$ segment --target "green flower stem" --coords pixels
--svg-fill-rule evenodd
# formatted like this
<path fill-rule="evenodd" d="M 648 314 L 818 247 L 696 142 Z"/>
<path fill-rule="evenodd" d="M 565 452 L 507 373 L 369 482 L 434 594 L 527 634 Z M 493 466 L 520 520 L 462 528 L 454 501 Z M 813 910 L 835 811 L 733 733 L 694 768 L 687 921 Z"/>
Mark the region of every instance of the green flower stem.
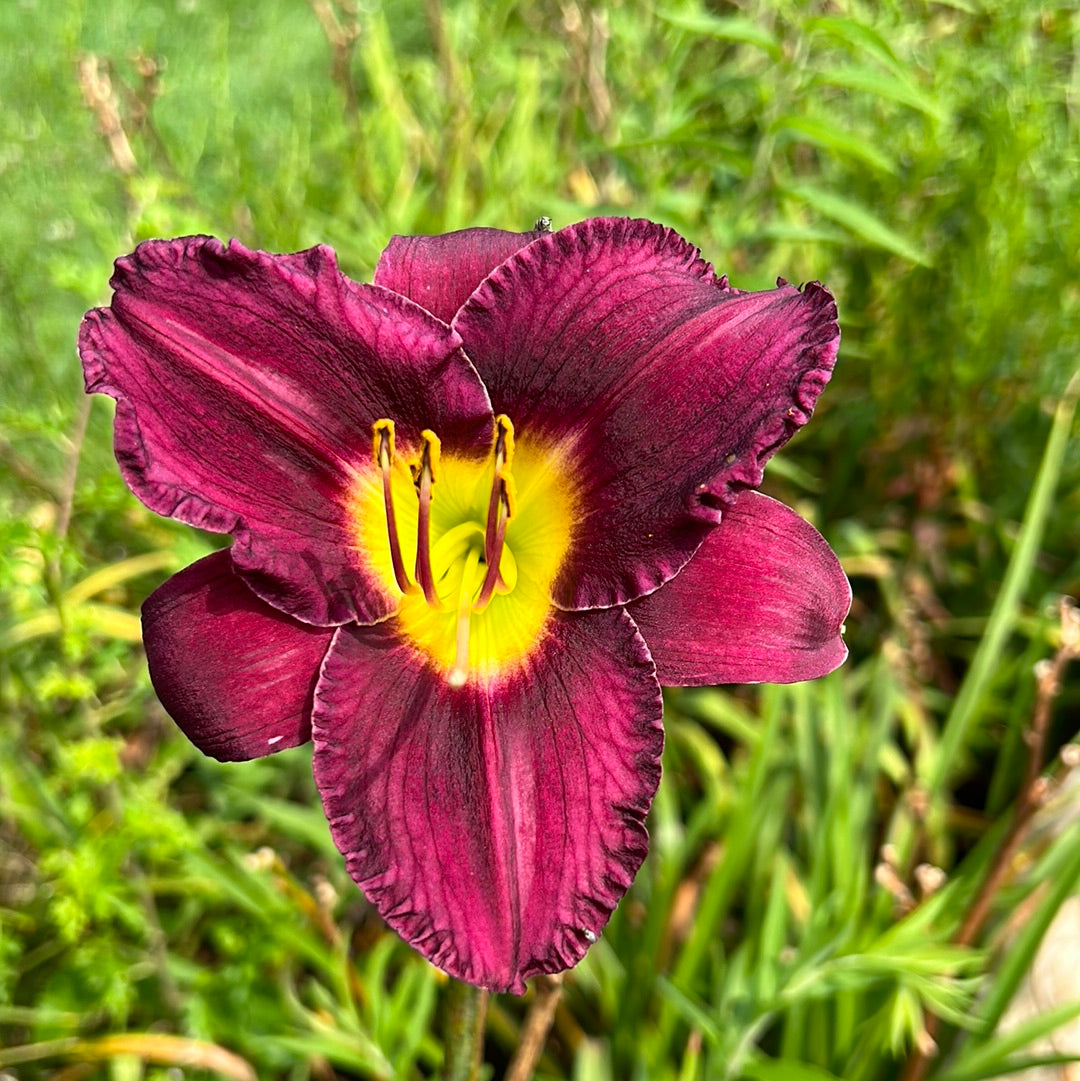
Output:
<path fill-rule="evenodd" d="M 483 1052 L 488 996 L 487 992 L 451 978 L 446 991 L 445 1040 L 445 1051 L 443 1081 L 475 1081 L 479 1078 Z"/>

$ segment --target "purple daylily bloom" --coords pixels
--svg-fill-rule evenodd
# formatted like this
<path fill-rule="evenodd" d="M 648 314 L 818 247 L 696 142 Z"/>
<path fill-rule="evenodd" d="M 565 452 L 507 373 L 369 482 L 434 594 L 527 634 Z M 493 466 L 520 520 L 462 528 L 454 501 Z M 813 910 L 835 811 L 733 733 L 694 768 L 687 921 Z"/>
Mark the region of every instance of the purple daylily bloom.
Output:
<path fill-rule="evenodd" d="M 202 237 L 146 242 L 116 264 L 112 307 L 88 313 L 79 339 L 88 390 L 116 398 L 115 451 L 127 484 L 151 510 L 233 537 L 233 544 L 173 576 L 143 606 L 149 671 L 164 706 L 199 749 L 222 760 L 246 760 L 314 740 L 314 771 L 334 839 L 358 885 L 404 939 L 453 976 L 496 990 L 522 991 L 527 977 L 576 965 L 603 927 L 646 855 L 645 818 L 660 777 L 662 685 L 805 680 L 832 671 L 847 655 L 840 634 L 851 591 L 836 559 L 819 533 L 786 507 L 756 492 L 765 462 L 808 418 L 834 364 L 839 337 L 834 300 L 819 283 L 749 294 L 732 288 L 675 232 L 644 220 L 592 219 L 551 234 L 475 229 L 437 237 L 394 237 L 368 286 L 344 277 L 328 247 L 277 256 Z"/>

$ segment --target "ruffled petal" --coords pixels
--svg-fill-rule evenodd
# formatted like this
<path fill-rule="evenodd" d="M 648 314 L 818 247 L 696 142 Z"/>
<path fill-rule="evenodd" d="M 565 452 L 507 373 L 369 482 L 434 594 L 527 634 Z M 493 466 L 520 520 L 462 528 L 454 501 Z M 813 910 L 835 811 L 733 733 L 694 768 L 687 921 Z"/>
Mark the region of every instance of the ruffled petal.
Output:
<path fill-rule="evenodd" d="M 698 256 L 698 251 L 672 231 L 646 221 L 593 219 L 541 238 L 494 269 L 459 312 L 453 324 L 488 389 L 495 412 L 510 416 L 518 439 L 562 446 L 581 513 L 574 544 L 553 587 L 554 602 L 569 609 L 622 604 L 653 590 L 677 573 L 740 491 L 760 484 L 764 462 L 807 420 L 832 370 L 839 339 L 835 302 L 819 283 L 749 294 L 730 289 Z"/>
<path fill-rule="evenodd" d="M 234 533 L 233 561 L 262 598 L 305 621 L 323 625 L 383 618 L 393 603 L 357 555 L 350 499 L 358 474 L 372 469 L 372 422 L 385 416 L 396 420 L 398 446 L 417 446 L 422 429 L 435 428 L 447 449 L 484 454 L 491 439 L 492 419 L 485 390 L 447 327 L 401 295 L 345 279 L 328 247 L 279 257 L 204 237 L 147 242 L 116 263 L 112 306 L 88 313 L 79 336 L 87 388 L 117 398 L 114 449 L 131 490 L 152 510 L 209 530 Z"/>
<path fill-rule="evenodd" d="M 660 777 L 661 703 L 649 652 L 625 611 L 556 615 L 547 637 L 526 667 L 497 684 L 451 688 L 395 631 L 393 621 L 373 627 L 341 628 L 324 665 L 314 712 L 315 773 L 336 844 L 346 856 L 349 871 L 389 924 L 427 958 L 457 978 L 495 990 L 524 991 L 524 980 L 535 974 L 562 970 L 577 963 L 603 926 L 647 853 L 644 820 Z"/>
<path fill-rule="evenodd" d="M 144 641 L 152 682 L 166 711 L 200 750 L 222 761 L 248 760 L 302 744 L 310 740 L 313 697 L 319 669 L 335 631 L 298 623 L 261 601 L 234 571 L 227 549 L 202 559 L 166 581 L 143 604 Z"/>
<path fill-rule="evenodd" d="M 787 683 L 817 678 L 837 668 L 848 655 L 840 633 L 851 603 L 851 589 L 837 559 L 824 538 L 808 523 L 781 503 L 755 492 L 744 493 L 679 574 L 657 591 L 627 607 L 653 654 L 660 683 L 671 686 L 764 682 Z"/>
<path fill-rule="evenodd" d="M 448 324 L 467 298 L 492 270 L 521 248 L 543 234 L 537 230 L 519 233 L 489 228 L 472 228 L 435 236 L 393 236 L 381 255 L 373 279 L 375 284 L 405 295 Z"/>

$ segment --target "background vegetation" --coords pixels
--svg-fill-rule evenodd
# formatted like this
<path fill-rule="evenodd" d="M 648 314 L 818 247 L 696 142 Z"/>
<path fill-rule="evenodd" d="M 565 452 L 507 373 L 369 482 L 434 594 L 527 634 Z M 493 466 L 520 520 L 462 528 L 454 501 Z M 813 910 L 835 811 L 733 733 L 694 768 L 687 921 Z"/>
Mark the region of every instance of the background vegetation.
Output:
<path fill-rule="evenodd" d="M 539 1072 L 544 1078 L 808 1081 L 934 1078 L 973 1081 L 1061 1052 L 1034 1039 L 1080 1012 L 1069 1001 L 1008 1032 L 998 1024 L 1052 918 L 1080 878 L 1080 831 L 1069 825 L 1080 685 L 1066 670 L 1080 635 L 1057 597 L 1080 592 L 1080 456 L 1073 435 L 1079 349 L 1080 14 L 1075 4 L 993 0 L 712 0 L 524 0 L 260 0 L 13 0 L 0 6 L 0 1052 L 2 1076 L 28 1079 L 419 1078 L 439 1071 L 444 980 L 386 930 L 345 875 L 315 798 L 305 751 L 234 767 L 203 759 L 155 704 L 139 649 L 138 604 L 157 583 L 216 542 L 148 514 L 124 489 L 110 455 L 111 404 L 84 398 L 73 344 L 82 310 L 105 300 L 111 260 L 145 237 L 206 231 L 277 251 L 330 242 L 348 273 L 366 279 L 388 235 L 482 224 L 525 229 L 542 213 L 560 225 L 598 212 L 648 216 L 676 227 L 743 288 L 820 277 L 838 293 L 845 337 L 839 366 L 812 425 L 770 470 L 766 487 L 818 523 L 842 557 L 855 589 L 846 668 L 819 684 L 670 693 L 664 781 L 652 815 L 652 854 L 603 938 L 567 980 Z M 516 1048 L 531 1001 L 500 996 L 491 1004 L 484 1057 L 497 1077 Z"/>

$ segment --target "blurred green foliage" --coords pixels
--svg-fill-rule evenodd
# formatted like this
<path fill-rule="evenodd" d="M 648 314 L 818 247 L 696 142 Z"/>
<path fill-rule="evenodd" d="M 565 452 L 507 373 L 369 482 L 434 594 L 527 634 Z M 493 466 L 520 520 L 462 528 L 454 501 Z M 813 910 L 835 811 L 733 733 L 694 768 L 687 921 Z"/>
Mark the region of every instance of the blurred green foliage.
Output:
<path fill-rule="evenodd" d="M 440 976 L 385 930 L 348 879 L 326 829 L 303 751 L 237 767 L 202 759 L 173 728 L 152 696 L 139 648 L 138 603 L 161 580 L 215 543 L 145 512 L 125 490 L 111 457 L 109 403 L 83 399 L 73 340 L 83 310 L 106 299 L 110 261 L 146 237 L 208 231 L 276 251 L 332 243 L 348 273 L 366 279 L 388 235 L 482 224 L 524 229 L 545 212 L 559 225 L 599 212 L 643 215 L 677 227 L 741 287 L 820 277 L 837 292 L 845 337 L 837 373 L 812 426 L 771 470 L 767 485 L 820 525 L 842 556 L 855 585 L 848 666 L 815 686 L 671 692 L 665 778 L 652 818 L 652 855 L 605 935 L 570 979 L 542 1069 L 543 1077 L 819 1081 L 897 1077 L 932 1012 L 945 1020 L 931 1076 L 949 1081 L 993 1077 L 1070 1011 L 1051 1012 L 1007 1040 L 995 1027 L 1055 910 L 1080 877 L 1080 834 L 1039 829 L 1000 890 L 977 948 L 954 943 L 1016 805 L 1037 689 L 1032 666 L 1061 645 L 1054 596 L 1080 592 L 1080 461 L 1070 408 L 1056 407 L 1080 357 L 1077 194 L 1080 15 L 1074 4 L 918 0 L 563 2 L 239 0 L 15 0 L 0 7 L 0 916 L 0 1060 L 14 1078 L 415 1078 L 438 1070 Z M 515 1047 L 526 1004 L 506 998 L 492 1004 L 486 1055 L 497 1070 Z M 1074 677 L 1052 705 L 1051 751 L 1075 734 L 1080 694 Z M 945 886 L 923 900 L 914 881 L 920 861 L 945 869 Z"/>

